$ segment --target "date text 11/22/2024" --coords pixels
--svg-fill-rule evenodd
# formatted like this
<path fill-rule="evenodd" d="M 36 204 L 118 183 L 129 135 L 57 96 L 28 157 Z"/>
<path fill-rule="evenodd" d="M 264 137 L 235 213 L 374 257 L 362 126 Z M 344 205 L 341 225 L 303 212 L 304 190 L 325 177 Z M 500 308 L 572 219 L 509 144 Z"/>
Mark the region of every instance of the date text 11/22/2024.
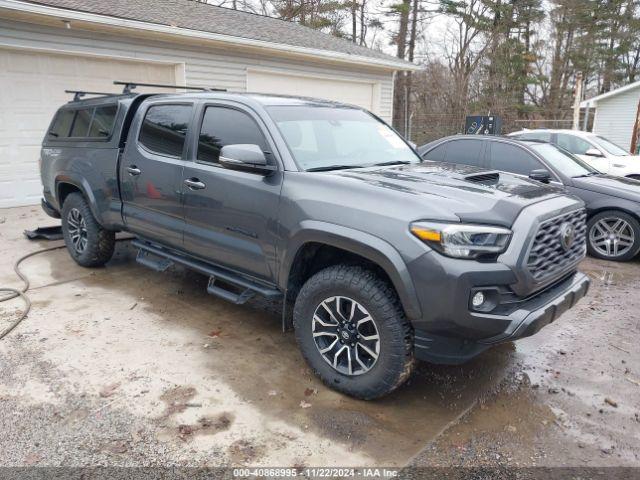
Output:
<path fill-rule="evenodd" d="M 233 474 L 234 478 L 245 478 L 256 477 L 279 478 L 296 477 L 298 476 L 312 478 L 343 478 L 347 477 L 358 478 L 397 478 L 399 473 L 399 469 L 387 468 L 322 468 L 304 467 L 302 468 L 239 468 L 233 469 Z"/>

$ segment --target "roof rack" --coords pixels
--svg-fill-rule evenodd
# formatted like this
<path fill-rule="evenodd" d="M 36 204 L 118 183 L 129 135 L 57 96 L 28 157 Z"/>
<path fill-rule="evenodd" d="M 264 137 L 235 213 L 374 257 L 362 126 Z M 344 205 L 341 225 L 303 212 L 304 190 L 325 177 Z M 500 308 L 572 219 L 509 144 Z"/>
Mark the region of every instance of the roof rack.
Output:
<path fill-rule="evenodd" d="M 123 85 L 123 89 L 122 93 L 127 94 L 131 93 L 134 89 L 140 86 L 145 87 L 168 88 L 178 88 L 187 90 L 210 91 L 226 91 L 226 89 L 204 87 L 200 87 L 181 85 L 162 84 L 148 83 L 133 82 L 117 81 L 113 81 L 114 85 Z"/>
<path fill-rule="evenodd" d="M 65 93 L 69 93 L 74 94 L 73 102 L 74 101 L 78 101 L 83 97 L 87 95 L 111 96 L 116 94 L 112 93 L 100 92 L 87 91 L 71 90 L 65 90 Z"/>

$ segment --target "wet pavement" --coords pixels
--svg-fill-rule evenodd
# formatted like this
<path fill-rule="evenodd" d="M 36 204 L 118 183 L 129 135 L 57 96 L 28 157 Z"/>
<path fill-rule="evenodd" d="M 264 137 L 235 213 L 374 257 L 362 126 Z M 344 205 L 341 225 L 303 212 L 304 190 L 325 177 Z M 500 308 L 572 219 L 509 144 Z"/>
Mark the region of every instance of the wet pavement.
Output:
<path fill-rule="evenodd" d="M 640 262 L 612 263 L 587 258 L 580 267 L 593 280 L 590 292 L 574 309 L 535 336 L 516 342 L 508 373 L 493 394 L 482 398 L 478 406 L 418 455 L 411 464 L 422 466 L 440 466 L 455 465 L 501 467 L 508 466 L 583 467 L 640 467 L 640 355 L 638 347 L 640 336 Z M 637 476 L 624 478 L 640 478 L 640 470 L 631 473 Z"/>
<path fill-rule="evenodd" d="M 258 301 L 239 307 L 205 294 L 206 277 L 175 267 L 161 274 L 135 264 L 135 252 L 126 240 L 118 244 L 116 256 L 105 268 L 89 270 L 77 266 L 62 249 L 26 260 L 22 269 L 32 280 L 31 298 L 34 305 L 28 318 L 0 344 L 0 465 L 255 465 L 259 466 L 550 465 L 640 465 L 636 445 L 640 444 L 640 357 L 638 347 L 640 312 L 640 263 L 614 264 L 587 259 L 582 266 L 594 281 L 591 292 L 578 306 L 534 337 L 492 349 L 465 366 L 447 367 L 422 364 L 409 384 L 387 398 L 372 402 L 356 401 L 327 389 L 311 374 L 298 351 L 292 333 L 281 332 L 280 306 Z M 0 210 L 0 286 L 19 286 L 10 266 L 21 255 L 56 243 L 26 241 L 21 230 L 56 223 L 34 207 Z M 18 299 L 0 305 L 0 330 L 22 307 Z"/>

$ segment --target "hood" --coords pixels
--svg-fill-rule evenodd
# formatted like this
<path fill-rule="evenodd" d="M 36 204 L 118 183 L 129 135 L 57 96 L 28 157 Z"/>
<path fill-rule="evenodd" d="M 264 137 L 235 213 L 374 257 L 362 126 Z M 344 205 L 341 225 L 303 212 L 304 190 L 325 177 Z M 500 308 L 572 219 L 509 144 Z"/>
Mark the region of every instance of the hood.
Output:
<path fill-rule="evenodd" d="M 610 156 L 609 159 L 611 163 L 611 168 L 618 174 L 623 176 L 630 175 L 640 175 L 640 156 Z"/>
<path fill-rule="evenodd" d="M 616 156 L 612 155 L 611 158 L 612 162 L 617 163 L 623 164 L 626 166 L 640 166 L 640 155 L 623 155 Z"/>
<path fill-rule="evenodd" d="M 640 202 L 640 181 L 624 177 L 601 174 L 592 176 L 573 178 L 572 182 L 575 187 L 578 188 L 629 200 L 633 201 Z"/>
<path fill-rule="evenodd" d="M 555 197 L 566 194 L 563 189 L 509 174 L 462 165 L 426 161 L 419 164 L 337 171 L 330 174 L 373 186 L 383 191 L 405 194 L 408 200 L 414 199 L 433 210 L 446 209 L 457 216 L 462 222 L 483 223 L 511 226 L 522 209 L 530 205 Z M 425 219 L 437 220 L 439 218 L 426 216 Z"/>

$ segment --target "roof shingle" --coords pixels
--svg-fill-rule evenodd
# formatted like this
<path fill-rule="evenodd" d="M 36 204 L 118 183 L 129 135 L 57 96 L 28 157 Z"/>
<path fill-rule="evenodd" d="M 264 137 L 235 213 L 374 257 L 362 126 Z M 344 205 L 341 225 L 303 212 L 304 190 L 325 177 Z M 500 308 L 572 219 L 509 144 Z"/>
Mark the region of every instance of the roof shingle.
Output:
<path fill-rule="evenodd" d="M 390 55 L 370 49 L 296 23 L 269 17 L 216 6 L 190 0 L 27 0 L 31 3 L 53 7 L 132 20 L 205 32 L 298 47 L 323 50 L 369 59 L 410 66 L 410 64 Z"/>

